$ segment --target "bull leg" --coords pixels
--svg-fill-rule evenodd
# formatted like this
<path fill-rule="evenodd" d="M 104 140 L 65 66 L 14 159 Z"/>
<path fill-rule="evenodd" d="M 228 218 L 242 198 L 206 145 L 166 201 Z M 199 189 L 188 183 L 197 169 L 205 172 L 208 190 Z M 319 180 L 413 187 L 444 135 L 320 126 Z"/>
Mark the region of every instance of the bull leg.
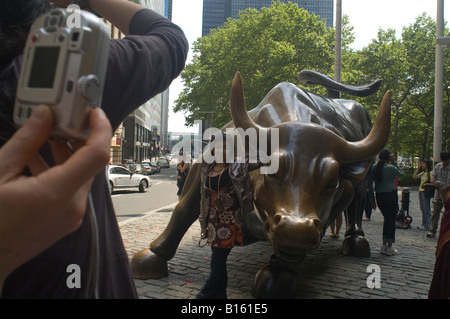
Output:
<path fill-rule="evenodd" d="M 344 255 L 348 256 L 361 257 L 370 257 L 370 247 L 368 242 L 365 237 L 364 232 L 362 228 L 362 215 L 365 203 L 365 189 L 364 185 L 355 188 L 355 195 L 352 201 L 346 210 L 347 229 L 344 240 L 342 246 L 342 250 Z"/>
<path fill-rule="evenodd" d="M 331 223 L 336 219 L 338 215 L 344 212 L 346 208 L 351 202 L 354 196 L 352 184 L 347 180 L 342 181 L 343 188 L 340 193 L 340 197 L 338 202 L 334 205 L 330 213 L 330 215 L 327 221 L 323 223 L 322 233 L 322 237 L 324 236 L 327 230 Z M 348 225 L 348 223 L 345 224 Z"/>
<path fill-rule="evenodd" d="M 150 249 L 145 249 L 140 251 L 133 256 L 131 260 L 131 267 L 134 277 L 139 279 L 162 278 L 168 276 L 168 270 L 167 261 L 171 259 L 175 254 L 179 244 L 185 233 L 198 217 L 200 204 L 200 172 L 201 164 L 196 162 L 193 166 L 186 180 L 181 199 L 175 208 L 171 216 L 169 223 L 159 237 L 150 244 Z"/>
<path fill-rule="evenodd" d="M 252 288 L 252 296 L 258 299 L 290 299 L 294 298 L 297 290 L 296 276 L 297 276 L 301 263 L 306 255 L 306 250 L 301 258 L 295 262 L 289 262 L 282 260 L 275 255 L 270 258 L 270 264 L 259 270 L 255 277 Z"/>
<path fill-rule="evenodd" d="M 269 265 L 262 268 L 255 277 L 252 289 L 252 295 L 258 299 L 291 299 L 295 297 L 296 291 L 296 282 L 295 277 L 297 273 L 274 265 Z"/>

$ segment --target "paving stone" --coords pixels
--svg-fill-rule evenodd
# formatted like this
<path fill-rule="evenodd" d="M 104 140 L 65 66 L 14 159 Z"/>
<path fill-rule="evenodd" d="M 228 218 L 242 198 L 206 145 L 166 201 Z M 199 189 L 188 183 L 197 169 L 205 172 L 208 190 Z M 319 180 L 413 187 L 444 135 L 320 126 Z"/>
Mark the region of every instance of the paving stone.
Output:
<path fill-rule="evenodd" d="M 416 226 L 421 222 L 417 189 L 410 189 L 410 214 L 413 218 L 412 229 L 397 229 L 395 246 L 401 254 L 396 256 L 385 256 L 379 252 L 381 247 L 383 218 L 379 210 L 373 211 L 371 221 L 363 221 L 363 227 L 371 248 L 371 256 L 366 258 L 347 257 L 342 255 L 341 248 L 345 225 L 341 230 L 339 239 L 330 238 L 327 231 L 319 247 L 306 256 L 297 275 L 297 298 L 312 299 L 422 299 L 426 298 L 433 273 L 437 238 L 426 238 L 426 232 L 417 230 Z M 169 277 L 156 280 L 135 280 L 139 298 L 174 299 L 190 299 L 195 297 L 209 274 L 209 266 L 211 251 L 209 247 L 197 247 L 200 231 L 199 223 L 195 222 L 183 238 L 173 259 L 168 262 Z M 249 246 L 233 248 L 228 260 L 228 297 L 232 299 L 252 299 L 251 288 L 256 273 L 267 264 L 272 252 L 271 245 L 267 242 L 258 242 Z M 169 222 L 171 213 L 159 213 L 155 211 L 147 215 L 120 223 L 123 240 L 130 259 L 138 251 L 148 248 L 151 242 L 159 236 Z M 369 275 L 366 268 L 371 264 L 379 265 L 381 273 L 381 288 L 367 288 L 367 279 Z"/>

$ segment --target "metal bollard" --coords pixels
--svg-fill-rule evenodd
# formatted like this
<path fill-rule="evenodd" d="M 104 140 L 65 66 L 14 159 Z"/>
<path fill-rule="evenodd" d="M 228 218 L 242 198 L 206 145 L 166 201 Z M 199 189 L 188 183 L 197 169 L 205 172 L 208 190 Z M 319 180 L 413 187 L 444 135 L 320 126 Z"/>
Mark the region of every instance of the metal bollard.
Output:
<path fill-rule="evenodd" d="M 401 201 L 402 203 L 401 207 L 402 211 L 410 213 L 409 212 L 410 194 L 409 190 L 406 189 L 402 191 L 402 197 Z"/>

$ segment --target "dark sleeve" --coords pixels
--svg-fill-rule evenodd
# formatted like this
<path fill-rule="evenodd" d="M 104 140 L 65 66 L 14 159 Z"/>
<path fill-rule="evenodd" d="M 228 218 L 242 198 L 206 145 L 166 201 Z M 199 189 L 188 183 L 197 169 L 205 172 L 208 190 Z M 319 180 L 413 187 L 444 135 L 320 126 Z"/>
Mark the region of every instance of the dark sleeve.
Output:
<path fill-rule="evenodd" d="M 102 107 L 109 118 L 114 130 L 124 120 L 127 115 L 154 96 L 168 88 L 171 83 L 183 70 L 189 49 L 188 43 L 182 30 L 169 20 L 149 9 L 142 9 L 135 14 L 130 23 L 130 35 L 122 39 L 113 39 L 110 43 L 110 49 L 106 79 L 102 103 Z"/>

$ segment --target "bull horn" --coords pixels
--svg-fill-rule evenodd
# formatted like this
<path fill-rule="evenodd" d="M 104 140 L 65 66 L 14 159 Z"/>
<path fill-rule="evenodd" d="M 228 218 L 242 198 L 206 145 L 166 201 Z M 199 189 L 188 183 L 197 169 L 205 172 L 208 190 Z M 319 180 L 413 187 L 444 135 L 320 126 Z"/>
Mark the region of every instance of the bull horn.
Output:
<path fill-rule="evenodd" d="M 251 119 L 247 111 L 244 94 L 242 81 L 241 76 L 239 70 L 235 75 L 232 83 L 230 101 L 230 109 L 233 122 L 236 128 L 241 128 L 245 131 L 250 128 L 256 129 L 257 136 L 259 141 L 261 137 L 261 133 L 265 134 L 267 143 L 268 142 L 266 150 L 267 150 L 269 155 L 271 152 L 271 135 L 270 128 L 266 128 L 259 125 Z M 248 146 L 247 142 L 243 141 L 247 149 Z"/>
<path fill-rule="evenodd" d="M 244 92 L 244 88 L 242 84 L 242 80 L 241 75 L 238 70 L 235 75 L 231 87 L 230 105 L 231 115 L 235 127 L 240 127 L 245 130 L 252 127 L 258 130 L 269 131 L 266 127 L 261 126 L 251 119 L 247 112 L 247 108 L 245 104 Z"/>
<path fill-rule="evenodd" d="M 252 120 L 248 115 L 244 96 L 243 87 L 241 76 L 239 70 L 235 75 L 232 84 L 230 100 L 230 107 L 232 119 L 234 123 L 235 127 L 240 127 L 245 130 L 252 127 L 256 129 L 262 128 Z"/>
<path fill-rule="evenodd" d="M 363 140 L 356 142 L 346 142 L 346 145 L 342 148 L 338 150 L 340 154 L 339 158 L 342 163 L 353 163 L 371 159 L 383 149 L 387 143 L 389 137 L 391 122 L 391 91 L 387 91 L 385 94 L 381 104 L 380 109 L 375 120 L 372 128 L 368 136 Z"/>

